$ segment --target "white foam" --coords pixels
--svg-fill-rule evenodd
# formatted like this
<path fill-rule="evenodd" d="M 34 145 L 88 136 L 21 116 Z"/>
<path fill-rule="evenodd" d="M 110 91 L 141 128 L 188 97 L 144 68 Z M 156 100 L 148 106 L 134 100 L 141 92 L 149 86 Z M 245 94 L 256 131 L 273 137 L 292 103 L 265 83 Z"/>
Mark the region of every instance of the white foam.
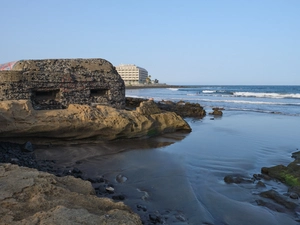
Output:
<path fill-rule="evenodd" d="M 203 90 L 202 93 L 215 93 L 217 91 L 213 90 Z"/>
<path fill-rule="evenodd" d="M 272 93 L 263 93 L 247 92 L 234 92 L 233 95 L 239 97 L 249 97 L 266 98 L 300 98 L 300 94 L 288 94 Z"/>
<path fill-rule="evenodd" d="M 166 88 L 172 91 L 178 91 L 180 89 L 176 88 Z"/>
<path fill-rule="evenodd" d="M 229 103 L 246 104 L 253 104 L 270 105 L 299 105 L 300 107 L 300 103 L 291 103 L 275 102 L 271 102 L 257 101 L 253 101 L 237 100 L 220 100 L 204 99 L 199 99 L 199 100 L 207 102 L 224 102 Z"/>

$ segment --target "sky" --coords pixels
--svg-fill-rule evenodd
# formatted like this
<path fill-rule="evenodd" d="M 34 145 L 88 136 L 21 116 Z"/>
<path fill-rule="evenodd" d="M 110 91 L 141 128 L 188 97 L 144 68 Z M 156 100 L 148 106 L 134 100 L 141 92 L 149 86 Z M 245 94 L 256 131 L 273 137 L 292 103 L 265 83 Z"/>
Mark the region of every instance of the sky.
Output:
<path fill-rule="evenodd" d="M 133 64 L 145 68 L 153 79 L 158 79 L 160 83 L 174 84 L 213 85 L 300 85 L 300 0 L 121 0 L 4 0 L 0 0 L 0 20 L 1 24 L 0 43 L 0 64 L 12 61 L 25 59 L 72 58 L 103 58 L 109 61 L 115 66 L 122 64 Z"/>

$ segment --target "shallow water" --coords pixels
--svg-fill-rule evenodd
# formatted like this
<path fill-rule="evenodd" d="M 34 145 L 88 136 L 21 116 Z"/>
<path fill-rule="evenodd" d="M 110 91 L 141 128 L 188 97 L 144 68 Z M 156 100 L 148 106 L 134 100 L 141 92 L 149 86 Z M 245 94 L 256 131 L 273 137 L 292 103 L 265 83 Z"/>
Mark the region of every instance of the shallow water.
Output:
<path fill-rule="evenodd" d="M 224 176 L 234 173 L 239 173 L 250 177 L 255 173 L 260 173 L 261 167 L 281 164 L 285 165 L 292 161 L 291 153 L 297 151 L 300 145 L 299 133 L 300 117 L 252 113 L 224 112 L 224 117 L 212 120 L 210 115 L 201 120 L 187 119 L 193 130 L 190 134 L 175 133 L 143 140 L 122 140 L 102 144 L 80 145 L 41 149 L 37 151 L 38 158 L 56 159 L 60 165 L 75 165 L 76 160 L 83 162 L 75 166 L 91 177 L 103 176 L 111 182 L 118 193 L 126 196 L 125 202 L 146 221 L 150 213 L 158 213 L 165 218 L 165 224 L 296 224 L 296 216 L 291 213 L 279 213 L 257 205 L 255 200 L 261 198 L 256 194 L 260 191 L 252 184 L 243 185 L 227 184 L 223 181 Z M 267 182 L 265 190 L 274 189 L 283 193 L 288 189 L 283 185 L 275 182 Z M 147 207 L 147 212 L 138 211 L 137 204 Z M 125 176 L 124 182 L 119 183 L 117 177 Z M 299 203 L 299 199 L 294 201 Z"/>

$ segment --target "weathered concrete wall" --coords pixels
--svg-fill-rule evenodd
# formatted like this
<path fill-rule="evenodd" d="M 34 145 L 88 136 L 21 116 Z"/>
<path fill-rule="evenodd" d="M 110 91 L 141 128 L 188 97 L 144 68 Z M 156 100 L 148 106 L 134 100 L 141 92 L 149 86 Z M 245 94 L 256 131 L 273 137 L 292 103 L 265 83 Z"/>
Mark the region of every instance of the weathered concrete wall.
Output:
<path fill-rule="evenodd" d="M 103 59 L 51 59 L 49 60 L 23 60 L 15 63 L 11 70 L 0 71 L 0 100 L 8 100 L 31 99 L 34 109 L 60 109 L 67 108 L 69 104 L 90 104 L 88 105 L 98 104 L 109 105 L 116 108 L 125 108 L 125 87 L 124 82 L 111 63 Z"/>

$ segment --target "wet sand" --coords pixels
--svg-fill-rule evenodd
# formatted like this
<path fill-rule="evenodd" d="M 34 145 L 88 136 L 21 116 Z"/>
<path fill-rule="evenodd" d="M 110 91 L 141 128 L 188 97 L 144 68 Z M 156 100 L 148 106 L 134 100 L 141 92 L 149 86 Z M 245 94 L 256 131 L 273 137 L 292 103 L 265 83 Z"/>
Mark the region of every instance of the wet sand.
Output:
<path fill-rule="evenodd" d="M 300 147 L 298 131 L 300 123 L 300 118 L 268 114 L 229 112 L 224 111 L 224 117 L 212 119 L 208 116 L 201 120 L 187 119 L 193 130 L 190 134 L 170 134 L 159 137 L 141 140 L 121 140 L 110 143 L 41 148 L 36 150 L 37 159 L 51 159 L 56 160 L 56 164 L 62 167 L 77 167 L 87 177 L 98 177 L 104 178 L 109 182 L 105 184 L 97 184 L 100 190 L 105 190 L 105 185 L 113 186 L 114 194 L 104 192 L 103 196 L 111 197 L 116 194 L 125 197 L 124 202 L 140 215 L 145 224 L 163 223 L 168 224 L 270 224 L 298 224 L 296 215 L 289 212 L 282 213 L 273 211 L 265 207 L 257 205 L 256 200 L 261 198 L 257 193 L 262 190 L 257 188 L 254 184 L 226 184 L 223 180 L 227 174 L 238 173 L 251 177 L 255 173 L 259 173 L 261 167 L 282 164 L 287 164 L 292 161 L 290 154 Z M 287 186 L 269 180 L 263 190 L 275 189 L 280 192 L 286 192 Z M 294 200 L 298 204 L 299 200 Z"/>

